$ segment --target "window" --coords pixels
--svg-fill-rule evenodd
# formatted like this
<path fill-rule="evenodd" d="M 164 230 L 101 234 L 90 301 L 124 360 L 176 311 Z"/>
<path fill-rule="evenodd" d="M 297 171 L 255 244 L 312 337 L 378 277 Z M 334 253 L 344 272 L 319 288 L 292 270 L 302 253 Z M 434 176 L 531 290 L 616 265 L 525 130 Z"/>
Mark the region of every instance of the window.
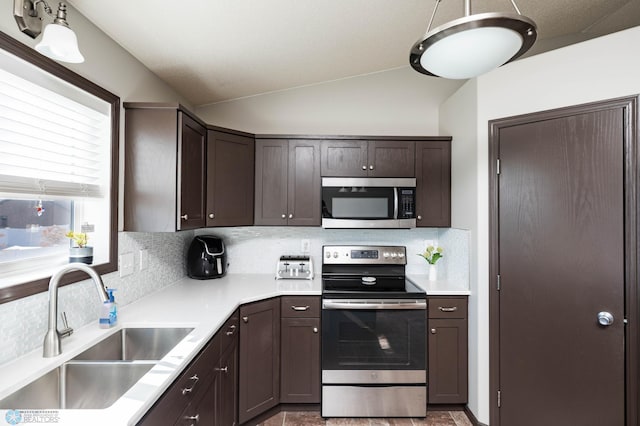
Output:
<path fill-rule="evenodd" d="M 51 273 L 60 265 L 68 262 L 71 240 L 64 236 L 68 231 L 85 232 L 89 238 L 88 245 L 94 248 L 94 267 L 100 274 L 116 270 L 117 237 L 116 220 L 119 98 L 0 33 L 0 87 L 0 303 L 45 290 Z M 70 282 L 85 278 L 84 274 L 70 275 Z"/>

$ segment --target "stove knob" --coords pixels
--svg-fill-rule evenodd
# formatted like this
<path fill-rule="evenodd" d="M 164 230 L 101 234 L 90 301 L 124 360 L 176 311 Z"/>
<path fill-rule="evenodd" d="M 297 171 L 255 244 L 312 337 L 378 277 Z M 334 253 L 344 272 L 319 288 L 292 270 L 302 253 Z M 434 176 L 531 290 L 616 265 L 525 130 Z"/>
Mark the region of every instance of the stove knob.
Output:
<path fill-rule="evenodd" d="M 331 256 L 331 254 L 328 250 L 325 255 L 326 258 L 330 258 Z"/>
<path fill-rule="evenodd" d="M 387 252 L 383 252 L 383 257 L 386 258 L 384 259 L 389 258 L 390 254 Z"/>
<path fill-rule="evenodd" d="M 338 256 L 338 252 L 334 252 L 333 255 L 334 258 L 338 258 L 339 254 Z"/>
<path fill-rule="evenodd" d="M 399 258 L 404 258 L 405 255 L 403 254 L 405 253 L 399 252 L 398 255 Z"/>
<path fill-rule="evenodd" d="M 397 253 L 393 252 L 392 251 L 391 256 L 392 258 L 396 258 L 397 257 Z"/>

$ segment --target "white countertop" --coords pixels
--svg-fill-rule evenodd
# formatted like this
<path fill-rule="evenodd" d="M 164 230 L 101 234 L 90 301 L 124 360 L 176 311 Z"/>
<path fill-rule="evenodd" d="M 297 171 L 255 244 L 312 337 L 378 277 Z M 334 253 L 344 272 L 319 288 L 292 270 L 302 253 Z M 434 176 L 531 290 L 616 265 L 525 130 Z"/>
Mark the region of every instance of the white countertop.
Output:
<path fill-rule="evenodd" d="M 58 424 L 67 425 L 135 425 L 214 335 L 232 313 L 242 304 L 282 295 L 321 295 L 321 280 L 275 280 L 271 274 L 230 274 L 220 279 L 210 280 L 195 280 L 186 278 L 157 292 L 119 309 L 118 325 L 110 330 L 100 329 L 96 321 L 75 331 L 73 335 L 62 340 L 62 355 L 52 358 L 43 358 L 41 348 L 0 367 L 0 400 L 124 327 L 182 327 L 195 328 L 187 336 L 118 400 L 110 407 L 99 410 L 54 410 L 59 416 Z M 414 275 L 409 278 L 427 291 L 427 295 L 468 295 L 469 291 L 454 283 L 443 281 L 430 282 L 426 275 Z M 5 411 L 0 410 L 0 417 L 4 417 Z"/>

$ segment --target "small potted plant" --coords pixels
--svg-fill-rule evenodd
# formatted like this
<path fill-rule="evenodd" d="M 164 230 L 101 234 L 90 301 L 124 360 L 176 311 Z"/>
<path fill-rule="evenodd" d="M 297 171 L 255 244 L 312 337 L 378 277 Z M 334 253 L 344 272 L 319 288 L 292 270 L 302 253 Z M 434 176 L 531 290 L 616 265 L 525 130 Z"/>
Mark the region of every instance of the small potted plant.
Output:
<path fill-rule="evenodd" d="M 437 273 L 436 262 L 443 257 L 443 247 L 435 247 L 432 245 L 428 245 L 423 253 L 419 253 L 418 255 L 424 258 L 427 262 L 429 266 L 429 281 L 437 281 Z"/>
<path fill-rule="evenodd" d="M 70 263 L 77 262 L 88 264 L 92 264 L 93 260 L 93 247 L 87 246 L 88 240 L 87 233 L 70 231 L 65 234 L 65 236 L 71 239 L 76 246 L 70 247 L 69 261 Z"/>

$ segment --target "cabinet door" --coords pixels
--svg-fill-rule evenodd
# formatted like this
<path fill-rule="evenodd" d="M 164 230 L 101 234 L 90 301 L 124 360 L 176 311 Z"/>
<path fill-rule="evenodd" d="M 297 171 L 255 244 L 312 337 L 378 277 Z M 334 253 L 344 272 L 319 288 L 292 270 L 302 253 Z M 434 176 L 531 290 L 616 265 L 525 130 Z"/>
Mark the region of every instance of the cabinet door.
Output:
<path fill-rule="evenodd" d="M 326 140 L 321 143 L 321 176 L 352 177 L 362 177 L 368 175 L 367 152 L 367 141 L 346 141 Z"/>
<path fill-rule="evenodd" d="M 218 426 L 234 426 L 238 425 L 238 343 L 236 342 L 230 346 L 227 350 L 221 357 L 218 368 L 220 388 L 218 395 L 217 423 L 214 423 Z"/>
<path fill-rule="evenodd" d="M 240 312 L 239 387 L 239 420 L 241 424 L 273 407 L 279 403 L 280 351 L 280 299 L 271 299 L 242 306 Z"/>
<path fill-rule="evenodd" d="M 416 143 L 416 193 L 416 223 L 418 227 L 449 227 L 451 223 L 451 141 L 426 141 Z"/>
<path fill-rule="evenodd" d="M 430 404 L 461 404 L 467 402 L 468 373 L 467 321 L 463 319 L 429 319 L 428 344 L 428 400 Z"/>
<path fill-rule="evenodd" d="M 206 162 L 206 129 L 201 125 L 183 112 L 179 112 L 179 125 L 180 131 L 178 137 L 179 166 L 178 173 L 178 186 L 180 190 L 178 197 L 179 202 L 177 207 L 178 215 L 176 227 L 177 231 L 205 227 L 205 184 Z M 166 171 L 158 170 L 157 173 L 166 173 Z"/>
<path fill-rule="evenodd" d="M 254 138 L 209 130 L 207 141 L 207 191 L 206 226 L 237 226 L 253 224 L 254 204 L 254 170 L 255 143 Z"/>
<path fill-rule="evenodd" d="M 415 177 L 415 142 L 411 141 L 369 141 L 368 148 L 368 164 L 369 176 L 376 177 Z"/>
<path fill-rule="evenodd" d="M 321 193 L 320 170 L 320 141 L 298 140 L 289 140 L 288 207 L 287 213 L 288 219 L 287 225 L 310 226 L 321 226 Z"/>
<path fill-rule="evenodd" d="M 320 318 L 281 318 L 281 336 L 282 340 L 281 351 L 281 403 L 320 403 Z"/>
<path fill-rule="evenodd" d="M 287 225 L 287 176 L 288 154 L 288 141 L 275 139 L 256 140 L 255 195 L 255 225 Z"/>

